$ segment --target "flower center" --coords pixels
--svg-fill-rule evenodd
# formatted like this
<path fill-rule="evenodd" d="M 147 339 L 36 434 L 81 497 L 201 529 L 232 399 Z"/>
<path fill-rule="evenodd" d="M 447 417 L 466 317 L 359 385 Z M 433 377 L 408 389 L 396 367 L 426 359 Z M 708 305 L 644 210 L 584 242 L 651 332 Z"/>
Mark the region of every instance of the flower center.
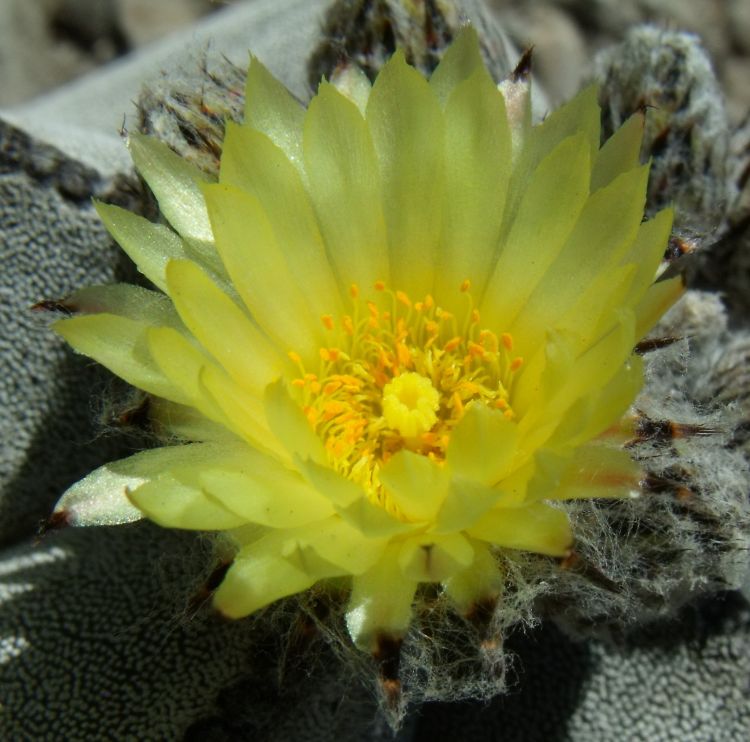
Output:
<path fill-rule="evenodd" d="M 440 403 L 440 396 L 429 378 L 414 372 L 406 372 L 396 377 L 384 387 L 382 403 L 383 415 L 388 426 L 397 431 L 405 438 L 414 438 L 430 430 L 438 420 L 437 413 Z"/>
<path fill-rule="evenodd" d="M 327 315 L 321 318 L 333 342 L 320 349 L 320 367 L 314 372 L 304 366 L 297 352 L 289 354 L 301 373 L 291 383 L 299 390 L 300 401 L 309 423 L 324 442 L 332 467 L 365 487 L 372 500 L 386 506 L 379 482 L 379 469 L 397 451 L 407 449 L 442 463 L 451 434 L 469 403 L 481 403 L 503 411 L 508 418 L 514 418 L 511 402 L 514 380 L 524 361 L 512 355 L 513 337 L 483 328 L 466 280 L 460 287 L 466 298 L 466 308 L 460 317 L 441 309 L 429 295 L 416 302 L 402 291 L 389 291 L 382 282 L 375 283 L 378 301 L 363 301 L 356 285 L 350 289 L 354 310 L 337 321 Z"/>

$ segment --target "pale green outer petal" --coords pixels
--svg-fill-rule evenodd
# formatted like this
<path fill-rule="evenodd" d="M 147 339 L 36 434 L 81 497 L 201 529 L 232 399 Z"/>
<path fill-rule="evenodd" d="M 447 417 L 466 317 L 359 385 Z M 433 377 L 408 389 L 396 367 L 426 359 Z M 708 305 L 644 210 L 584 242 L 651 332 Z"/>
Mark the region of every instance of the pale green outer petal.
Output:
<path fill-rule="evenodd" d="M 544 159 L 533 174 L 521 199 L 516 216 L 509 233 L 501 242 L 499 255 L 479 308 L 483 326 L 506 328 L 522 308 L 524 302 L 552 265 L 574 228 L 588 197 L 589 181 L 589 150 L 585 135 L 579 134 L 565 140 Z"/>
<path fill-rule="evenodd" d="M 489 512 L 476 524 L 468 530 L 468 534 L 476 538 L 504 548 L 516 549 L 554 556 L 565 556 L 574 542 L 567 514 L 563 511 L 551 507 L 542 503 L 534 503 L 517 508 L 496 509 Z"/>
<path fill-rule="evenodd" d="M 331 82 L 342 95 L 344 95 L 356 105 L 363 117 L 366 112 L 366 108 L 372 88 L 372 84 L 363 70 L 355 64 L 352 63 L 336 69 L 331 76 Z"/>
<path fill-rule="evenodd" d="M 370 502 L 361 486 L 343 476 L 324 464 L 320 464 L 297 457 L 295 463 L 303 475 L 318 492 L 332 502 L 341 518 L 366 538 L 380 539 L 396 536 L 418 528 L 420 524 L 402 522 L 394 518 L 382 507 Z"/>
<path fill-rule="evenodd" d="M 194 407 L 171 402 L 162 398 L 152 397 L 149 401 L 149 416 L 154 428 L 160 437 L 188 441 L 217 442 L 236 442 L 237 438 L 235 434 L 227 423 L 214 422 L 200 412 Z"/>
<path fill-rule="evenodd" d="M 471 26 L 466 26 L 459 33 L 445 52 L 440 62 L 430 77 L 429 84 L 443 107 L 457 86 L 472 75 L 479 68 L 487 74 L 480 52 L 477 31 Z"/>
<path fill-rule="evenodd" d="M 131 133 L 128 140 L 128 146 L 137 169 L 155 195 L 161 212 L 171 225 L 183 238 L 192 254 L 200 263 L 221 275 L 221 266 L 213 247 L 213 238 L 201 188 L 208 182 L 209 177 L 172 151 L 167 145 L 155 138 Z"/>
<path fill-rule="evenodd" d="M 166 291 L 165 267 L 169 260 L 187 257 L 182 239 L 166 225 L 155 224 L 142 217 L 119 207 L 95 201 L 94 205 L 107 230 L 138 267 L 139 271 L 163 291 Z"/>
<path fill-rule="evenodd" d="M 399 637 L 404 635 L 411 621 L 412 613 L 412 605 L 418 582 L 404 578 L 398 563 L 399 544 L 392 544 L 385 551 L 381 559 L 368 571 L 352 579 L 352 591 L 347 608 L 346 623 L 351 638 L 358 647 L 366 651 L 374 651 L 377 647 L 377 638 L 379 634 Z"/>
<path fill-rule="evenodd" d="M 441 305 L 454 312 L 465 307 L 465 297 L 459 294 L 458 287 L 465 278 L 470 281 L 474 296 L 481 296 L 497 252 L 500 228 L 503 218 L 506 191 L 511 170 L 511 138 L 503 98 L 482 66 L 475 73 L 456 87 L 448 100 L 445 113 L 445 189 L 443 222 L 440 248 L 436 257 L 435 293 Z"/>
<path fill-rule="evenodd" d="M 367 119 L 378 157 L 382 181 L 384 212 L 388 232 L 391 278 L 412 297 L 422 297 L 433 289 L 435 256 L 440 234 L 444 184 L 444 126 L 443 115 L 436 97 L 420 73 L 407 65 L 402 52 L 398 50 L 379 73 L 368 102 Z"/>
<path fill-rule="evenodd" d="M 206 187 L 205 196 L 218 251 L 236 289 L 255 320 L 274 341 L 278 347 L 296 351 L 309 363 L 318 362 L 318 350 L 322 343 L 324 330 L 321 320 L 313 314 L 289 269 L 282 248 L 258 199 L 236 188 L 222 184 Z"/>
<path fill-rule="evenodd" d="M 327 83 L 322 83 L 308 110 L 304 130 L 304 156 L 310 194 L 327 248 L 344 292 L 354 283 L 369 292 L 375 280 L 388 280 L 389 274 L 388 248 L 377 159 L 368 127 L 356 106 Z"/>
<path fill-rule="evenodd" d="M 304 115 L 304 109 L 300 103 L 294 99 L 286 87 L 275 78 L 270 73 L 256 58 L 252 57 L 248 72 L 245 94 L 245 110 L 244 123 L 266 135 L 274 144 L 282 149 L 290 161 L 302 171 L 302 131 Z"/>
<path fill-rule="evenodd" d="M 641 299 L 654 280 L 667 248 L 674 215 L 673 209 L 669 208 L 660 211 L 651 219 L 641 224 L 635 240 L 628 253 L 623 260 L 634 263 L 639 267 L 633 282 L 632 290 L 626 301 L 629 305 Z"/>
<path fill-rule="evenodd" d="M 644 113 L 638 112 L 629 117 L 627 121 L 606 141 L 599 152 L 594 164 L 591 181 L 591 189 L 594 191 L 609 184 L 615 177 L 636 167 L 639 163 L 639 158 L 643 135 L 645 118 Z"/>
<path fill-rule="evenodd" d="M 258 393 L 273 379 L 277 377 L 283 367 L 282 360 L 265 337 L 252 323 L 245 313 L 225 294 L 218 288 L 198 266 L 189 261 L 171 261 L 167 267 L 167 281 L 170 295 L 183 321 L 197 339 L 241 386 Z"/>
<path fill-rule="evenodd" d="M 128 318 L 103 313 L 101 314 L 80 316 L 55 322 L 52 326 L 75 350 L 92 358 L 129 383 L 145 391 L 182 404 L 191 403 L 184 393 L 167 379 L 150 356 L 147 339 L 148 325 Z"/>
<path fill-rule="evenodd" d="M 280 532 L 274 532 L 244 548 L 239 552 L 214 596 L 214 605 L 221 613 L 230 618 L 239 618 L 250 614 L 281 598 L 298 593 L 310 587 L 321 579 L 341 575 L 343 570 L 326 562 L 309 547 L 300 547 L 286 556 L 280 555 Z"/>
<path fill-rule="evenodd" d="M 510 329 L 517 341 L 519 352 L 523 354 L 538 346 L 551 326 L 555 326 L 555 318 L 563 316 L 598 275 L 620 261 L 635 239 L 642 219 L 648 175 L 648 166 L 643 166 L 617 177 L 609 186 L 594 193 L 589 199 L 571 236 L 530 297 Z"/>
<path fill-rule="evenodd" d="M 482 516 L 504 498 L 505 492 L 501 487 L 495 488 L 472 481 L 455 477 L 451 482 L 451 486 L 430 530 L 431 533 L 444 534 L 464 530 L 470 527 Z M 478 453 L 485 449 L 477 449 Z"/>
<path fill-rule="evenodd" d="M 151 520 L 164 527 L 192 530 L 228 530 L 242 525 L 247 521 L 224 507 L 200 489 L 193 475 L 186 483 L 178 473 L 166 472 L 128 493 L 131 502 L 142 511 Z"/>
<path fill-rule="evenodd" d="M 184 329 L 171 301 L 164 294 L 129 284 L 109 284 L 111 285 L 90 286 L 78 290 L 65 299 L 65 305 L 75 312 L 88 314 L 107 313 L 125 317 L 152 326 L 167 326 L 179 329 Z"/>
<path fill-rule="evenodd" d="M 289 453 L 302 459 L 310 459 L 315 462 L 324 463 L 328 460 L 322 442 L 312 429 L 301 408 L 290 396 L 285 383 L 282 378 L 267 386 L 264 393 L 263 402 L 266 419 L 271 430 L 278 440 L 282 443 Z"/>
<path fill-rule="evenodd" d="M 259 200 L 272 226 L 277 242 L 282 248 L 284 258 L 297 286 L 303 293 L 316 319 L 325 313 L 338 314 L 342 307 L 336 282 L 309 198 L 303 184 L 300 173 L 287 158 L 285 153 L 265 135 L 246 126 L 238 126 L 230 122 L 227 126 L 221 165 L 220 182 L 241 188 Z"/>
<path fill-rule="evenodd" d="M 583 397 L 567 411 L 560 424 L 545 445 L 551 448 L 570 450 L 598 436 L 617 423 L 635 400 L 643 385 L 643 359 L 633 354 L 621 367 L 609 383 L 599 392 Z"/>
<path fill-rule="evenodd" d="M 501 595 L 503 587 L 503 578 L 495 559 L 487 545 L 478 541 L 473 541 L 472 545 L 474 549 L 474 561 L 470 566 L 447 579 L 444 584 L 447 593 L 461 611 L 467 612 L 478 602 L 497 599 Z"/>
<path fill-rule="evenodd" d="M 201 369 L 212 362 L 183 335 L 172 328 L 160 327 L 148 329 L 147 340 L 150 354 L 159 368 L 168 380 L 183 392 L 192 405 L 208 418 L 220 424 L 226 424 L 227 420 L 214 400 L 205 394 L 200 382 Z"/>
<path fill-rule="evenodd" d="M 334 513 L 333 506 L 320 495 L 297 474 L 287 469 L 274 459 L 255 451 L 250 450 L 241 468 L 205 469 L 200 475 L 200 481 L 206 492 L 228 509 L 248 521 L 275 528 L 292 528 L 322 519 Z"/>
<path fill-rule="evenodd" d="M 672 278 L 660 281 L 652 285 L 646 292 L 636 308 L 636 327 L 635 331 L 638 338 L 644 337 L 654 326 L 668 309 L 685 291 L 684 279 L 680 276 Z"/>
<path fill-rule="evenodd" d="M 446 496 L 450 482 L 449 473 L 427 457 L 403 449 L 395 454 L 380 470 L 380 481 L 389 496 L 409 519 L 417 521 L 428 521 L 433 519 Z"/>
<path fill-rule="evenodd" d="M 516 423 L 507 419 L 501 411 L 491 409 L 483 404 L 469 404 L 458 424 L 452 432 L 446 454 L 448 464 L 453 472 L 459 477 L 475 481 L 480 484 L 489 485 L 495 484 L 509 472 L 516 459 L 518 443 L 518 428 Z"/>
<path fill-rule="evenodd" d="M 469 540 L 459 532 L 441 535 L 427 534 L 411 537 L 404 541 L 399 552 L 398 563 L 406 578 L 421 582 L 440 582 L 470 566 L 474 557 L 474 550 Z"/>
<path fill-rule="evenodd" d="M 65 513 L 70 524 L 78 526 L 95 525 L 111 525 L 135 521 L 143 517 L 142 512 L 131 503 L 126 493 L 150 481 L 172 467 L 179 467 L 199 461 L 214 461 L 221 456 L 224 449 L 212 444 L 197 443 L 180 446 L 172 446 L 143 451 L 127 458 L 108 463 L 94 471 L 68 489 L 55 506 L 55 513 Z"/>
<path fill-rule="evenodd" d="M 544 494 L 540 492 L 539 497 L 557 500 L 589 498 L 620 498 L 639 493 L 639 479 L 643 476 L 643 471 L 626 450 L 615 448 L 605 445 L 595 443 L 588 445 L 580 446 L 575 450 L 571 462 L 565 469 L 556 488 Z M 530 497 L 534 498 L 534 492 L 529 492 Z"/>

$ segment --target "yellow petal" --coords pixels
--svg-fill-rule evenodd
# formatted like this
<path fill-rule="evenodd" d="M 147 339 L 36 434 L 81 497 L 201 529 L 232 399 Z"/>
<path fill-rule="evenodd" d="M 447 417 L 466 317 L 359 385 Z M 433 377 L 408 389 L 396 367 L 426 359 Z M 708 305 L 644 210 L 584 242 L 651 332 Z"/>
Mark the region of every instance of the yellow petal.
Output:
<path fill-rule="evenodd" d="M 163 291 L 166 291 L 165 267 L 170 259 L 186 258 L 185 248 L 181 239 L 177 234 L 165 225 L 152 223 L 143 217 L 116 206 L 94 201 L 94 206 L 108 231 L 138 267 L 139 271 Z"/>
<path fill-rule="evenodd" d="M 388 232 L 391 275 L 400 288 L 411 295 L 420 297 L 432 291 L 436 250 L 440 234 L 444 179 L 444 128 L 443 115 L 436 97 L 423 77 L 413 68 L 407 65 L 402 52 L 398 50 L 379 73 L 368 102 L 367 119 L 377 154 L 382 181 L 384 212 Z"/>
<path fill-rule="evenodd" d="M 471 26 L 465 26 L 457 35 L 450 46 L 446 50 L 440 62 L 431 76 L 429 82 L 432 89 L 440 102 L 444 106 L 457 86 L 472 75 L 479 68 L 487 75 L 480 52 L 477 31 Z"/>
<path fill-rule="evenodd" d="M 205 469 L 200 475 L 200 480 L 207 493 L 229 510 L 248 521 L 275 528 L 292 528 L 323 519 L 334 512 L 333 507 L 298 475 L 290 471 L 272 458 L 249 448 L 242 468 Z"/>
<path fill-rule="evenodd" d="M 164 527 L 194 530 L 225 530 L 237 527 L 243 524 L 245 520 L 221 505 L 202 491 L 192 477 L 185 483 L 178 474 L 166 472 L 128 493 L 131 502 L 151 520 Z"/>
<path fill-rule="evenodd" d="M 640 300 L 654 281 L 668 246 L 669 237 L 671 232 L 674 213 L 672 208 L 660 210 L 652 219 L 641 224 L 635 240 L 628 253 L 622 260 L 634 263 L 637 267 L 637 272 L 633 282 L 632 288 L 625 302 L 631 305 Z"/>
<path fill-rule="evenodd" d="M 52 326 L 74 349 L 92 358 L 129 383 L 145 391 L 182 404 L 189 404 L 190 400 L 183 392 L 166 378 L 150 355 L 147 338 L 148 325 L 128 318 L 103 313 L 101 314 L 80 316 L 55 322 Z"/>
<path fill-rule="evenodd" d="M 302 168 L 302 149 L 301 144 L 304 110 L 300 103 L 294 99 L 285 86 L 276 79 L 254 56 L 248 70 L 245 94 L 245 112 L 244 123 L 266 135 L 274 144 L 283 150 L 289 160 L 298 168 Z"/>
<path fill-rule="evenodd" d="M 330 257 L 336 269 L 340 284 L 345 291 L 354 283 L 367 290 L 377 281 L 389 278 L 388 247 L 381 200 L 380 176 L 375 152 L 368 128 L 357 107 L 327 83 L 321 83 L 317 96 L 311 102 L 305 122 L 304 135 L 304 155 L 310 193 Z"/>
<path fill-rule="evenodd" d="M 413 453 L 407 450 L 402 450 L 395 454 L 380 470 L 380 480 L 388 495 L 402 512 L 411 520 L 424 521 L 430 520 L 434 517 L 446 495 L 450 481 L 448 472 L 427 457 Z"/>
<path fill-rule="evenodd" d="M 331 82 L 341 94 L 345 96 L 355 104 L 363 117 L 366 112 L 366 108 L 372 88 L 372 84 L 363 70 L 357 65 L 353 63 L 349 63 L 338 67 L 331 75 Z"/>
<path fill-rule="evenodd" d="M 225 294 L 191 261 L 171 261 L 167 267 L 167 281 L 170 295 L 183 321 L 192 333 L 240 385 L 254 391 L 259 391 L 278 375 L 282 365 L 281 360 L 262 333 L 258 331 L 249 319 L 229 297 Z"/>
<path fill-rule="evenodd" d="M 398 563 L 399 545 L 391 545 L 386 550 L 380 560 L 368 571 L 352 579 L 352 591 L 347 608 L 346 623 L 351 638 L 360 649 L 372 652 L 376 650 L 378 637 L 383 636 L 397 638 L 404 635 L 411 621 L 412 613 L 412 604 L 417 586 L 416 581 L 405 578 Z"/>
<path fill-rule="evenodd" d="M 603 145 L 596 158 L 593 169 L 590 188 L 594 191 L 607 185 L 617 176 L 638 166 L 644 128 L 645 117 L 643 113 L 638 112 L 630 116 L 627 120 Z"/>
<path fill-rule="evenodd" d="M 589 199 L 571 236 L 524 306 L 510 330 L 518 341 L 519 352 L 526 353 L 526 349 L 537 346 L 556 317 L 563 316 L 598 275 L 620 261 L 635 239 L 642 219 L 649 168 L 645 166 L 620 176 L 609 185 L 593 194 Z"/>
<path fill-rule="evenodd" d="M 482 516 L 504 498 L 505 493 L 502 485 L 496 488 L 465 479 L 454 477 L 446 496 L 431 528 L 431 532 L 443 534 L 464 530 L 470 527 Z M 487 449 L 476 449 L 482 451 Z"/>
<path fill-rule="evenodd" d="M 523 550 L 553 556 L 564 556 L 572 546 L 573 539 L 567 514 L 565 512 L 541 503 L 536 503 L 517 508 L 496 510 L 489 511 L 477 524 L 467 530 L 470 535 L 480 540 L 488 542 L 500 547 Z"/>
<path fill-rule="evenodd" d="M 498 239 L 504 211 L 503 207 L 510 173 L 511 141 L 504 100 L 484 68 L 480 67 L 471 77 L 458 85 L 451 94 L 446 106 L 445 157 L 446 169 L 443 223 L 440 249 L 436 257 L 435 293 L 440 303 L 451 311 L 463 310 L 465 298 L 457 292 L 461 281 L 469 279 L 474 296 L 481 296 L 498 248 Z"/>
<path fill-rule="evenodd" d="M 485 404 L 469 404 L 460 421 L 452 433 L 447 451 L 447 460 L 452 471 L 461 478 L 475 481 L 480 484 L 493 485 L 509 472 L 517 451 L 518 431 L 516 423 L 508 420 L 501 411 L 490 409 Z"/>
<path fill-rule="evenodd" d="M 296 463 L 303 475 L 318 492 L 332 502 L 341 518 L 365 537 L 377 539 L 395 536 L 415 529 L 419 525 L 399 521 L 384 508 L 369 501 L 365 492 L 359 484 L 347 479 L 326 465 L 297 457 Z"/>
<path fill-rule="evenodd" d="M 323 578 L 337 576 L 343 571 L 322 559 L 309 547 L 300 547 L 283 557 L 280 552 L 280 533 L 273 533 L 240 550 L 214 596 L 214 605 L 221 613 L 230 618 L 242 618 L 280 599 L 307 589 Z"/>
<path fill-rule="evenodd" d="M 267 387 L 264 393 L 263 401 L 266 419 L 272 432 L 291 454 L 296 456 L 303 460 L 310 459 L 315 462 L 323 463 L 327 461 L 325 450 L 322 442 L 313 430 L 299 405 L 291 398 L 283 380 L 280 379 Z"/>
<path fill-rule="evenodd" d="M 223 184 L 206 187 L 205 195 L 217 248 L 233 283 L 254 319 L 279 347 L 296 351 L 307 360 L 317 359 L 318 348 L 322 345 L 324 328 L 319 318 L 314 316 L 288 267 L 287 260 L 268 219 L 258 200 L 238 189 Z"/>
<path fill-rule="evenodd" d="M 424 534 L 407 539 L 403 544 L 398 557 L 399 565 L 406 578 L 420 582 L 438 582 L 443 581 L 470 566 L 474 557 L 474 550 L 469 540 L 459 533 L 441 535 L 433 534 Z"/>
<path fill-rule="evenodd" d="M 589 146 L 584 134 L 579 134 L 565 140 L 546 157 L 535 171 L 521 200 L 510 231 L 500 244 L 500 252 L 480 306 L 481 321 L 488 326 L 508 328 L 533 289 L 550 268 L 574 228 L 588 197 L 589 177 Z"/>
<path fill-rule="evenodd" d="M 338 286 L 330 265 L 311 204 L 298 171 L 282 151 L 265 135 L 246 126 L 239 126 L 230 123 L 227 127 L 221 164 L 220 182 L 240 188 L 259 200 L 272 227 L 276 241 L 282 248 L 287 270 L 306 299 L 316 320 L 324 313 L 337 314 L 341 308 Z"/>
<path fill-rule="evenodd" d="M 444 583 L 446 592 L 460 610 L 465 613 L 472 609 L 476 604 L 497 599 L 501 594 L 503 586 L 503 577 L 496 560 L 487 545 L 481 542 L 472 540 L 472 546 L 474 550 L 474 559 L 470 566 L 449 577 Z"/>

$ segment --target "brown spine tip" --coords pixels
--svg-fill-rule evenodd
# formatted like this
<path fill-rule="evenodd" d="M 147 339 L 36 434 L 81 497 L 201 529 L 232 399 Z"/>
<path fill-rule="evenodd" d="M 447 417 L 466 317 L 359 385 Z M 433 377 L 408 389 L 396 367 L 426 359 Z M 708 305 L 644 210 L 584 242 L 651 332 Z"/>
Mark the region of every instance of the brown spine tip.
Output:
<path fill-rule="evenodd" d="M 62 314 L 66 316 L 71 316 L 76 310 L 63 300 L 41 300 L 30 307 L 31 311 L 38 312 L 51 312 L 57 314 Z"/>
<path fill-rule="evenodd" d="M 665 336 L 665 337 L 645 339 L 636 344 L 634 351 L 639 355 L 644 355 L 648 353 L 668 347 L 684 338 L 677 336 Z"/>
<path fill-rule="evenodd" d="M 70 513 L 65 510 L 55 511 L 55 512 L 41 523 L 37 531 L 37 543 L 43 539 L 46 535 L 52 531 L 60 530 L 71 525 Z"/>
<path fill-rule="evenodd" d="M 514 69 L 509 76 L 512 82 L 516 83 L 525 81 L 531 75 L 532 66 L 533 46 L 529 46 L 523 53 L 519 61 Z"/>
<path fill-rule="evenodd" d="M 203 583 L 188 600 L 188 605 L 187 610 L 190 616 L 196 615 L 199 611 L 210 599 L 223 580 L 225 575 L 232 563 L 231 561 L 219 563 L 211 572 Z M 217 611 L 217 615 L 224 618 L 223 614 Z"/>
<path fill-rule="evenodd" d="M 379 672 L 379 682 L 389 707 L 393 709 L 398 707 L 401 695 L 401 682 L 399 676 L 400 655 L 402 643 L 402 639 L 385 634 L 379 634 L 376 638 L 376 643 L 373 657 L 378 664 Z"/>
<path fill-rule="evenodd" d="M 668 420 L 655 420 L 641 415 L 635 425 L 636 442 L 650 441 L 656 444 L 666 445 L 674 440 L 695 437 L 703 437 L 717 434 L 722 431 L 718 428 L 696 424 L 680 423 Z"/>

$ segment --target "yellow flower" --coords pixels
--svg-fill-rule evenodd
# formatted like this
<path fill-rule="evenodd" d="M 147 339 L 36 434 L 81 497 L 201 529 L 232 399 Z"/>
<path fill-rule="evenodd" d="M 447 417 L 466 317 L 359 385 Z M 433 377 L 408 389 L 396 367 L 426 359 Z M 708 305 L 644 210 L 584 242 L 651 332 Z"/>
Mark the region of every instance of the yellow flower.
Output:
<path fill-rule="evenodd" d="M 133 135 L 129 144 L 136 166 L 153 191 L 171 229 L 109 205 L 96 206 L 111 233 L 160 291 L 123 285 L 82 290 L 68 301 L 80 314 L 54 326 L 71 345 L 154 397 L 153 414 L 171 444 L 101 468 L 67 492 L 58 506 L 74 523 L 116 523 L 145 516 L 166 527 L 221 531 L 235 551 L 234 561 L 215 596 L 216 607 L 230 617 L 240 617 L 331 578 L 351 578 L 347 625 L 357 646 L 372 649 L 379 634 L 404 635 L 420 583 L 439 583 L 460 611 L 498 594 L 504 581 L 496 556 L 504 548 L 562 557 L 572 546 L 572 531 L 562 501 L 574 498 L 626 496 L 638 490 L 640 471 L 622 447 L 629 427 L 625 414 L 642 386 L 642 367 L 632 348 L 683 290 L 679 279 L 654 283 L 672 223 L 669 210 L 643 223 L 648 167 L 638 163 L 643 117 L 635 115 L 601 149 L 596 91 L 591 87 L 539 125 L 531 126 L 528 86 L 523 80 L 494 84 L 480 59 L 476 34 L 463 31 L 428 82 L 396 53 L 372 84 L 355 72 L 338 88 L 324 81 L 306 111 L 255 59 L 249 67 L 244 124 L 227 126 L 218 182 L 212 183 L 157 141 Z"/>

